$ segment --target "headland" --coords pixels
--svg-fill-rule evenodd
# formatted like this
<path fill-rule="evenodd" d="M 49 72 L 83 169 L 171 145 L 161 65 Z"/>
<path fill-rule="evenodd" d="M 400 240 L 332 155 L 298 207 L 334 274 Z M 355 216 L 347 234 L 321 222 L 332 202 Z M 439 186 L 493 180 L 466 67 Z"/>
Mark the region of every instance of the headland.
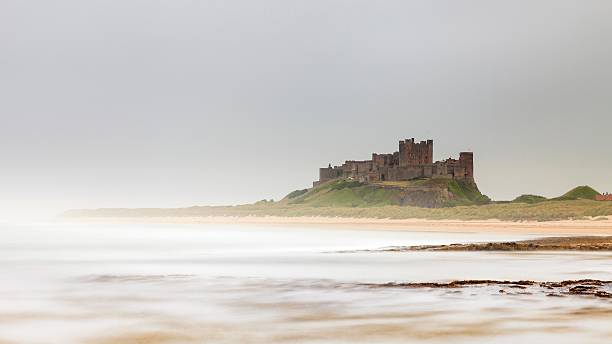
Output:
<path fill-rule="evenodd" d="M 232 206 L 197 206 L 182 208 L 114 208 L 69 210 L 61 216 L 68 219 L 110 220 L 134 220 L 162 222 L 211 222 L 225 221 L 250 223 L 355 224 L 363 223 L 418 228 L 434 227 L 525 228 L 545 228 L 552 224 L 557 228 L 570 228 L 570 231 L 588 228 L 595 231 L 611 228 L 612 205 L 607 194 L 602 194 L 588 186 L 579 186 L 558 197 L 548 198 L 537 195 L 521 195 L 511 201 L 494 201 L 480 192 L 475 180 L 474 152 L 461 152 L 458 159 L 451 158 L 433 162 L 433 139 L 417 143 L 414 138 L 400 141 L 398 151 L 386 154 L 372 153 L 372 159 L 363 161 L 347 160 L 341 165 L 319 169 L 319 178 L 311 188 L 292 191 L 279 201 L 263 200 L 255 203 Z"/>

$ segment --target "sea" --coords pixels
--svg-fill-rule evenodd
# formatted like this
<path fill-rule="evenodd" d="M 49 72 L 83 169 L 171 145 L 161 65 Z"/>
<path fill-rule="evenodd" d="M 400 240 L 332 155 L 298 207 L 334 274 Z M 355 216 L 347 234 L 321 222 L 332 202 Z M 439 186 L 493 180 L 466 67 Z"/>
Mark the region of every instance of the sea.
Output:
<path fill-rule="evenodd" d="M 590 296 L 552 295 L 538 290 L 506 288 L 498 285 L 457 288 L 400 288 L 386 283 L 441 282 L 477 279 L 555 281 L 585 279 L 612 280 L 612 252 L 388 252 L 380 249 L 385 247 L 516 240 L 539 237 L 518 232 L 397 230 L 386 227 L 293 225 L 169 224 L 12 223 L 0 225 L 0 343 L 414 343 L 612 343 L 612 300 Z"/>

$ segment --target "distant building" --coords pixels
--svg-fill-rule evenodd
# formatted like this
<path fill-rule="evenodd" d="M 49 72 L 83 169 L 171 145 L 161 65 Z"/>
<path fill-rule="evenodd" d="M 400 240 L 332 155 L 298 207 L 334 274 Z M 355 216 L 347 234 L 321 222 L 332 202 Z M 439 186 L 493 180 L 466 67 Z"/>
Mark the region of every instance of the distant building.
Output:
<path fill-rule="evenodd" d="M 313 186 L 338 178 L 350 178 L 364 182 L 393 181 L 403 181 L 422 178 L 444 178 L 473 181 L 474 172 L 473 165 L 473 152 L 461 152 L 458 160 L 450 158 L 442 161 L 433 162 L 433 139 L 416 143 L 414 138 L 399 141 L 399 151 L 387 154 L 381 154 L 373 153 L 371 160 L 356 161 L 350 160 L 339 166 L 319 168 L 319 180 L 314 182 Z"/>
<path fill-rule="evenodd" d="M 612 194 L 608 193 L 603 193 L 605 194 L 597 195 L 596 196 L 596 200 L 599 201 L 612 201 Z"/>

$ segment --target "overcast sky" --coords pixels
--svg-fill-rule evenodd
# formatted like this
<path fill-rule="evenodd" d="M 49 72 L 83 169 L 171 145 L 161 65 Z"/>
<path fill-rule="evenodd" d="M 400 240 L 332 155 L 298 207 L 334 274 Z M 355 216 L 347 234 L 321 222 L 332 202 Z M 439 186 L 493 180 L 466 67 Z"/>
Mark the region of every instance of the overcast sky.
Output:
<path fill-rule="evenodd" d="M 475 173 L 481 191 L 496 199 L 510 199 L 524 192 L 555 196 L 576 185 L 589 184 L 601 191 L 612 191 L 612 1 L 518 0 L 326 1 L 254 0 L 237 1 L 131 0 L 0 0 L 0 218 L 33 211 L 51 214 L 74 207 L 167 207 L 250 202 L 265 198 L 278 199 L 291 190 L 308 187 L 317 177 L 318 167 L 351 159 L 366 159 L 373 152 L 393 152 L 401 138 L 434 139 L 436 160 L 458 155 L 459 150 L 475 151 Z"/>

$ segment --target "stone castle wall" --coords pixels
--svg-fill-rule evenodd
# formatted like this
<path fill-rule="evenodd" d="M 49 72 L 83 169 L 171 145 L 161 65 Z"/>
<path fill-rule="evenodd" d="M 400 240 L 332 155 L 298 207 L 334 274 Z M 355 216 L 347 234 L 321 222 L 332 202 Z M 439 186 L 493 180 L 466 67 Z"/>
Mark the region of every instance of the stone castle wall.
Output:
<path fill-rule="evenodd" d="M 416 144 L 413 138 L 399 142 L 399 148 L 398 152 L 381 154 L 373 153 L 371 160 L 364 160 L 360 161 L 348 160 L 343 165 L 331 167 L 331 163 L 328 167 L 319 169 L 319 180 L 313 183 L 314 186 L 338 178 L 350 178 L 364 182 L 391 181 L 403 181 L 422 178 L 445 178 L 474 180 L 473 152 L 461 152 L 458 160 L 450 158 L 442 161 L 433 162 L 433 140 L 422 141 Z"/>

